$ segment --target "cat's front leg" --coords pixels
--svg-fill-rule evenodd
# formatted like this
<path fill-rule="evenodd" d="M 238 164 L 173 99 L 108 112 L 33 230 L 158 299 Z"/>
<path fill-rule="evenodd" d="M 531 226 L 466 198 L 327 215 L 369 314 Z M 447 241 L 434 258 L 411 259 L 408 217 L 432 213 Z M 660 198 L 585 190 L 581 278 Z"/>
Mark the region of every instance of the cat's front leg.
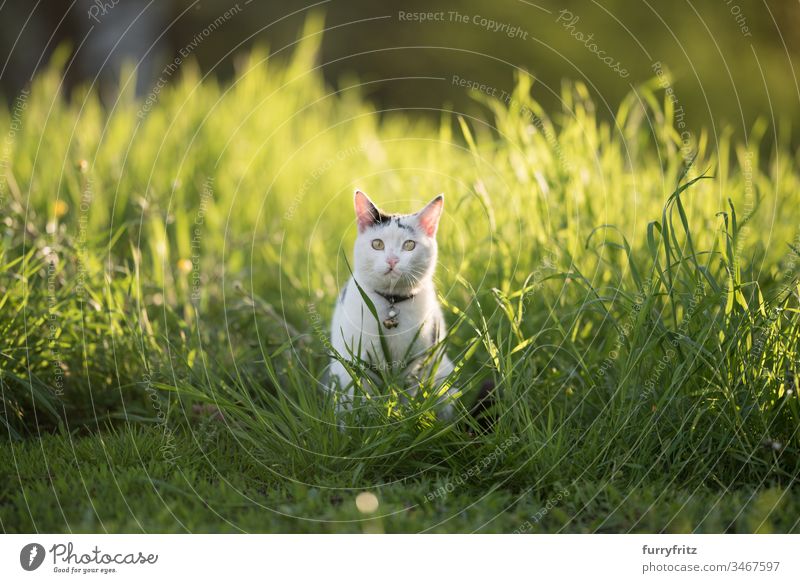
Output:
<path fill-rule="evenodd" d="M 436 412 L 437 418 L 443 421 L 451 421 L 455 413 L 455 402 L 460 392 L 455 386 L 450 386 L 444 394 L 440 396 Z M 445 355 L 443 355 L 435 374 L 435 385 L 437 390 L 439 390 L 453 371 L 454 366 L 451 360 Z"/>
<path fill-rule="evenodd" d="M 357 380 L 353 378 L 347 368 L 339 360 L 332 360 L 330 367 L 330 380 L 326 388 L 334 395 L 334 404 L 336 416 L 339 418 L 345 413 L 353 409 L 356 397 L 356 385 L 359 385 L 359 394 L 374 394 L 369 384 L 377 380 L 365 371 L 366 374 L 358 376 Z"/>
<path fill-rule="evenodd" d="M 352 378 L 342 363 L 337 360 L 332 360 L 330 367 L 330 380 L 328 389 L 333 395 L 337 418 L 343 413 L 352 409 L 354 392 L 354 383 Z"/>

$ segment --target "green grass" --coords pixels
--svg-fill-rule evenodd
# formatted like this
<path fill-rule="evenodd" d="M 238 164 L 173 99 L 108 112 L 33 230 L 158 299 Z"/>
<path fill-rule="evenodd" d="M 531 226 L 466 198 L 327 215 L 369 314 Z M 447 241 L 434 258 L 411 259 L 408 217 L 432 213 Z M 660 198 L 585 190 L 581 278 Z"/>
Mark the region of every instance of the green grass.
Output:
<path fill-rule="evenodd" d="M 315 486 L 275 479 L 230 439 L 206 434 L 207 446 L 200 456 L 196 444 L 185 435 L 176 440 L 175 454 L 179 463 L 167 464 L 158 450 L 164 438 L 157 430 L 132 429 L 91 437 L 46 436 L 41 442 L 28 442 L 1 450 L 0 461 L 13 475 L 2 484 L 2 527 L 8 532 L 462 532 L 798 532 L 798 502 L 790 492 L 778 487 L 723 493 L 706 487 L 694 491 L 675 489 L 662 477 L 630 493 L 611 485 L 588 482 L 547 495 L 536 490 L 508 491 L 480 483 L 463 485 L 447 495 L 431 496 L 446 479 L 428 477 L 375 488 L 380 504 L 375 514 L 363 515 L 355 505 L 356 492 L 346 488 L 320 484 Z"/>
<path fill-rule="evenodd" d="M 652 84 L 640 87 L 618 107 L 614 127 L 598 121 L 594 104 L 581 84 L 564 84 L 563 111 L 547 115 L 536 103 L 529 78 L 520 77 L 511 106 L 485 99 L 485 120 L 440 111 L 438 124 L 408 112 L 378 112 L 361 96 L 367 89 L 347 80 L 337 92 L 325 87 L 314 67 L 319 23 L 312 19 L 290 63 L 277 64 L 258 51 L 241 60 L 238 78 L 229 87 L 201 78 L 190 65 L 159 93 L 157 104 L 142 117 L 127 74 L 119 101 L 104 109 L 91 88 L 61 100 L 59 64 L 35 80 L 18 123 L 13 110 L 0 111 L 0 129 L 15 128 L 1 186 L 4 214 L 0 245 L 0 384 L 6 440 L 0 451 L 18 479 L 3 484 L 0 513 L 4 530 L 215 531 L 359 531 L 368 527 L 351 501 L 363 489 L 378 493 L 384 531 L 515 531 L 562 492 L 567 492 L 531 531 L 797 531 L 794 486 L 799 472 L 797 247 L 798 155 L 783 144 L 760 144 L 764 123 L 753 128 L 748 144 L 730 143 L 728 133 L 693 135 L 687 151 L 674 127 L 671 102 Z M 422 402 L 387 407 L 383 399 L 367 400 L 339 426 L 319 381 L 328 359 L 325 334 L 354 236 L 351 193 L 357 185 L 393 210 L 407 211 L 441 191 L 447 195 L 437 281 L 452 332 L 447 349 L 459 366 L 453 381 L 463 392 L 461 418 L 452 426 L 438 423 Z M 491 428 L 465 414 L 481 385 L 489 380 L 497 387 Z"/>

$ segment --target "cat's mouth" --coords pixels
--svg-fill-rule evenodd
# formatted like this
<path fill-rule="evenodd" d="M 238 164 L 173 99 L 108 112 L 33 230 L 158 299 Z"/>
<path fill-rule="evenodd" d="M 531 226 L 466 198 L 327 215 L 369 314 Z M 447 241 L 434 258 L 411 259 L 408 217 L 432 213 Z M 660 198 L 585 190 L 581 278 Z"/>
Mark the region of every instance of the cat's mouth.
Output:
<path fill-rule="evenodd" d="M 389 276 L 393 277 L 398 278 L 402 276 L 402 273 L 392 268 L 388 268 L 384 273 L 385 276 Z"/>

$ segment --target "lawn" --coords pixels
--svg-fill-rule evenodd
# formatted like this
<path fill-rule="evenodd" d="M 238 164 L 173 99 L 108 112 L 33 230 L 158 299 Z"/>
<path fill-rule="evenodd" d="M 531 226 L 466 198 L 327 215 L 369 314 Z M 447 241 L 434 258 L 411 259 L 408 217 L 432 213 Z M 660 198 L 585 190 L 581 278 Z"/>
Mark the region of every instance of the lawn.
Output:
<path fill-rule="evenodd" d="M 663 476 L 628 491 L 613 483 L 585 481 L 550 493 L 534 487 L 495 488 L 491 478 L 464 484 L 448 492 L 447 484 L 460 477 L 435 472 L 413 479 L 373 487 L 380 503 L 374 514 L 361 513 L 355 502 L 357 494 L 342 478 L 323 479 L 314 473 L 314 485 L 277 478 L 249 456 L 235 442 L 220 435 L 207 438 L 201 450 L 193 439 L 183 436 L 176 443 L 176 464 L 166 463 L 159 451 L 163 436 L 151 429 L 133 428 L 90 437 L 48 436 L 40 442 L 29 441 L 2 449 L 1 466 L 12 469 L 13 479 L 2 483 L 2 526 L 6 532 L 302 532 L 369 532 L 535 532 L 797 532 L 798 500 L 783 488 L 742 488 L 729 492 L 717 488 L 677 489 Z M 446 495 L 435 495 L 444 486 Z"/>
<path fill-rule="evenodd" d="M 316 66 L 320 21 L 311 19 L 290 61 L 280 62 L 257 50 L 239 59 L 236 78 L 226 85 L 201 75 L 190 63 L 146 105 L 134 96 L 132 71 L 122 74 L 119 100 L 103 105 L 91 86 L 61 96 L 64 54 L 0 115 L 3 142 L 0 181 L 0 388 L 2 392 L 0 522 L 5 532 L 257 532 L 798 532 L 798 501 L 798 276 L 800 177 L 790 135 L 767 141 L 765 122 L 753 126 L 746 143 L 731 141 L 729 131 L 682 132 L 664 88 L 668 72 L 631 92 L 607 122 L 581 83 L 564 83 L 561 111 L 542 111 L 531 78 L 521 74 L 509 100 L 474 92 L 486 115 L 472 118 L 450 111 L 379 111 L 365 98 L 370 86 L 349 78 L 336 89 L 324 85 Z M 421 397 L 406 404 L 396 398 L 396 380 L 387 375 L 380 398 L 365 399 L 341 424 L 320 384 L 328 358 L 328 324 L 355 237 L 352 194 L 358 186 L 389 210 L 408 212 L 443 191 L 447 202 L 440 229 L 437 285 L 451 331 L 447 351 L 458 367 L 451 380 L 463 393 L 454 423 L 438 422 Z M 479 414 L 470 410 L 484 386 L 495 388 Z"/>

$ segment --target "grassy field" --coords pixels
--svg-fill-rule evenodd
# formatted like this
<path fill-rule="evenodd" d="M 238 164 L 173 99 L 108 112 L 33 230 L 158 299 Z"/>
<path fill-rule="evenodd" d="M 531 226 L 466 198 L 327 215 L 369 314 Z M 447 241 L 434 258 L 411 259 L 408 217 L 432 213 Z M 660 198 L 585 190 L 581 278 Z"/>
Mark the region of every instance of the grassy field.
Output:
<path fill-rule="evenodd" d="M 783 142 L 762 143 L 766 124 L 754 126 L 747 143 L 732 143 L 726 131 L 681 135 L 660 78 L 638 88 L 616 109 L 614 127 L 598 121 L 594 102 L 581 84 L 564 84 L 562 112 L 543 112 L 529 78 L 521 76 L 506 102 L 474 94 L 485 106 L 485 120 L 447 112 L 376 111 L 363 96 L 370 87 L 346 79 L 337 91 L 325 86 L 315 68 L 320 23 L 312 19 L 290 63 L 277 64 L 258 51 L 240 60 L 237 78 L 229 87 L 201 77 L 189 62 L 147 103 L 133 97 L 133 76 L 124 74 L 119 101 L 105 108 L 90 88 L 62 100 L 59 61 L 0 115 L 4 143 L 0 189 L 0 382 L 4 439 L 0 447 L 0 519 L 6 532 L 34 531 L 523 532 L 794 532 L 800 530 L 796 482 L 800 470 L 796 378 L 798 366 L 798 155 Z M 400 405 L 373 398 L 350 414 L 342 431 L 319 384 L 328 359 L 327 327 L 355 234 L 351 193 L 359 186 L 390 210 L 406 212 L 444 191 L 447 203 L 439 234 L 438 287 L 451 329 L 447 350 L 459 367 L 452 381 L 463 390 L 459 419 L 442 424 L 418 401 Z M 492 405 L 478 419 L 467 411 L 486 382 L 496 386 Z M 374 498 L 356 506 L 356 496 L 367 490 Z"/>
<path fill-rule="evenodd" d="M 632 490 L 616 482 L 587 480 L 552 492 L 533 487 L 495 487 L 492 475 L 461 486 L 443 496 L 434 493 L 459 477 L 432 471 L 423 476 L 373 488 L 379 499 L 379 509 L 371 515 L 360 512 L 346 478 L 321 479 L 319 474 L 307 471 L 307 483 L 282 479 L 268 472 L 233 440 L 215 437 L 200 450 L 189 436 L 179 436 L 174 453 L 180 460 L 173 464 L 165 462 L 160 450 L 162 437 L 156 430 L 139 428 L 92 437 L 46 436 L 41 443 L 30 441 L 2 449 L 0 460 L 4 468 L 13 468 L 14 479 L 0 484 L 3 503 L 2 528 L 10 532 L 344 532 L 348 533 L 409 532 L 496 532 L 544 533 L 567 532 L 797 532 L 798 501 L 789 490 L 779 487 L 745 487 L 730 491 L 715 487 L 675 488 L 668 476 L 646 481 Z"/>

